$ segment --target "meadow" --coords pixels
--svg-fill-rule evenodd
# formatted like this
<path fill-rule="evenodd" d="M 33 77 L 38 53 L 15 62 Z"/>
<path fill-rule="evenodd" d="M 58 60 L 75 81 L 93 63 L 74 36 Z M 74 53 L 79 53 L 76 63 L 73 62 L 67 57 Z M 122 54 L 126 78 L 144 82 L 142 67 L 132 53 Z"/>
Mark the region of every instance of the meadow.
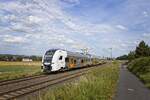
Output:
<path fill-rule="evenodd" d="M 86 75 L 81 77 L 79 80 L 75 80 L 74 82 L 68 83 L 59 87 L 53 88 L 55 89 L 51 89 L 44 95 L 40 95 L 40 100 L 112 100 L 115 95 L 117 85 L 119 77 L 119 69 L 120 63 L 116 62 L 115 62 L 108 64 L 101 67 L 97 67 L 97 68 L 93 70 L 92 69 L 90 73 Z"/>
<path fill-rule="evenodd" d="M 40 65 L 41 67 L 41 62 L 7 62 L 1 61 L 0 64 L 0 80 L 12 79 L 25 77 L 37 74 L 40 74 L 41 70 L 40 67 L 41 69 Z"/>

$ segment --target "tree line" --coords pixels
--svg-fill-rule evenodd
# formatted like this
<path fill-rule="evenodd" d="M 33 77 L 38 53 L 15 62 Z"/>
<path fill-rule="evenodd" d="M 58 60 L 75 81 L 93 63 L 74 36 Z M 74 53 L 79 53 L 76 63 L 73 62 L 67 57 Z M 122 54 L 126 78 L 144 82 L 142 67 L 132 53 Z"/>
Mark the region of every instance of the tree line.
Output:
<path fill-rule="evenodd" d="M 31 56 L 19 55 L 3 54 L 0 54 L 0 61 L 21 61 L 25 58 L 30 59 L 32 59 L 32 61 L 41 61 L 42 59 L 42 57 L 38 56 L 33 56 L 35 55 Z"/>
<path fill-rule="evenodd" d="M 146 57 L 150 56 L 150 46 L 143 41 L 141 41 L 138 45 L 134 51 L 130 51 L 130 53 L 129 54 L 118 57 L 116 58 L 119 60 L 129 60 L 130 61 L 134 59 L 142 57 Z"/>

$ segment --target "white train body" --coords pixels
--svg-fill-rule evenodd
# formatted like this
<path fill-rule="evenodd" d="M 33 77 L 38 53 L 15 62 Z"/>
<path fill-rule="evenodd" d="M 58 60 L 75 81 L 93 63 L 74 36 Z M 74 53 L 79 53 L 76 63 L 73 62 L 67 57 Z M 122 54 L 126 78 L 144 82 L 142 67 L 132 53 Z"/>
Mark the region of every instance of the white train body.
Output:
<path fill-rule="evenodd" d="M 80 53 L 69 52 L 69 51 L 58 49 L 53 49 L 46 51 L 46 52 L 43 57 L 42 62 L 42 68 L 43 72 L 51 72 L 58 71 L 62 69 L 70 69 L 80 67 L 84 67 L 89 65 L 98 64 L 98 61 L 96 64 L 95 59 L 96 58 L 92 59 L 93 58 L 89 55 L 84 55 Z"/>

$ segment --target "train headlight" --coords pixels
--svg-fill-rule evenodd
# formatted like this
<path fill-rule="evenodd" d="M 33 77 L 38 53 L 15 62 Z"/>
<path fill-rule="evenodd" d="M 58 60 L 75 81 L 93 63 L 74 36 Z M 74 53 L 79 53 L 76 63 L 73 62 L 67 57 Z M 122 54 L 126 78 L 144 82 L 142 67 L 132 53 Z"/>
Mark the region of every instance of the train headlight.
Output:
<path fill-rule="evenodd" d="M 45 62 L 44 65 L 50 65 L 52 63 Z"/>

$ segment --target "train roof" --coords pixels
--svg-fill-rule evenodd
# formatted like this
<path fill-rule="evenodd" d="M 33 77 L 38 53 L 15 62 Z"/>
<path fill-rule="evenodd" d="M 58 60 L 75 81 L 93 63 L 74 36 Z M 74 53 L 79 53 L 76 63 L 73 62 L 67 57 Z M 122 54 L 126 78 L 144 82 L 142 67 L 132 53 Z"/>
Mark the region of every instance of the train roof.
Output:
<path fill-rule="evenodd" d="M 46 51 L 52 51 L 61 50 L 63 49 L 50 49 Z"/>
<path fill-rule="evenodd" d="M 59 49 L 50 49 L 47 51 L 54 51 L 61 50 L 66 51 L 68 56 L 79 57 L 83 57 L 81 58 L 85 57 L 88 58 L 93 57 L 91 58 L 95 58 L 97 57 L 90 54 L 85 55 L 85 54 L 78 52 L 73 52 L 61 49 L 57 48 Z"/>
<path fill-rule="evenodd" d="M 90 57 L 87 55 L 85 55 L 81 53 L 77 52 L 73 52 L 67 51 L 68 56 L 81 57 Z"/>

